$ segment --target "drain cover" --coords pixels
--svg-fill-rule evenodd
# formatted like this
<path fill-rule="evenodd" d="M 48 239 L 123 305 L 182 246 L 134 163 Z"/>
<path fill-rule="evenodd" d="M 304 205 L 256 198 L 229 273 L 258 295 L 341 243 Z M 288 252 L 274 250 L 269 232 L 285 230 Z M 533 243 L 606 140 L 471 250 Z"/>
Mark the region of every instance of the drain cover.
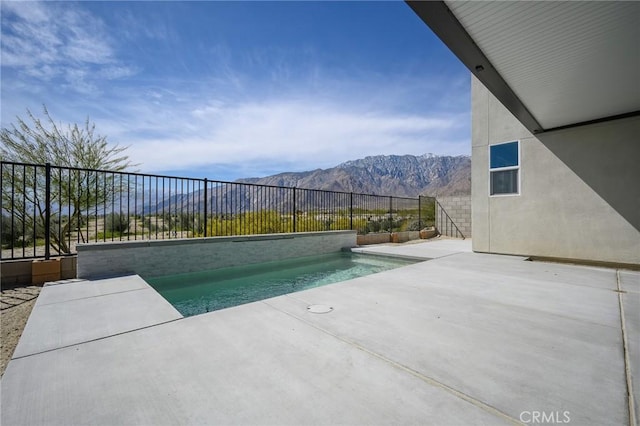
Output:
<path fill-rule="evenodd" d="M 311 305 L 306 309 L 311 313 L 322 314 L 331 312 L 334 308 L 326 305 Z"/>

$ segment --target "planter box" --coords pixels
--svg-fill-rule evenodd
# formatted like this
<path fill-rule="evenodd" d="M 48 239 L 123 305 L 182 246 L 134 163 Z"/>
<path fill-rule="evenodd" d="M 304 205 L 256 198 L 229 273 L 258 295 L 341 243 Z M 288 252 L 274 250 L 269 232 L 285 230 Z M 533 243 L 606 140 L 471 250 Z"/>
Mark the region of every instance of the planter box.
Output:
<path fill-rule="evenodd" d="M 3 288 L 9 288 L 18 285 L 30 285 L 32 278 L 32 260 L 12 260 L 8 261 L 2 261 L 0 268 L 0 280 Z"/>
<path fill-rule="evenodd" d="M 60 279 L 75 279 L 77 276 L 77 256 L 70 256 L 61 258 L 60 269 Z"/>
<path fill-rule="evenodd" d="M 437 236 L 437 231 L 434 227 L 433 229 L 424 229 L 420 231 L 420 238 L 423 239 L 428 239 Z"/>
<path fill-rule="evenodd" d="M 391 241 L 391 234 L 387 233 L 374 233 L 370 234 L 362 235 L 357 235 L 357 245 L 365 245 L 376 244 L 387 243 Z"/>
<path fill-rule="evenodd" d="M 60 259 L 52 259 L 48 260 L 34 260 L 32 263 L 32 284 L 42 284 L 51 281 L 57 281 L 61 279 L 61 263 Z"/>
<path fill-rule="evenodd" d="M 415 240 L 420 238 L 420 236 L 419 231 L 404 231 L 402 232 L 395 232 L 391 234 L 391 242 L 396 243 L 403 243 L 411 240 Z"/>

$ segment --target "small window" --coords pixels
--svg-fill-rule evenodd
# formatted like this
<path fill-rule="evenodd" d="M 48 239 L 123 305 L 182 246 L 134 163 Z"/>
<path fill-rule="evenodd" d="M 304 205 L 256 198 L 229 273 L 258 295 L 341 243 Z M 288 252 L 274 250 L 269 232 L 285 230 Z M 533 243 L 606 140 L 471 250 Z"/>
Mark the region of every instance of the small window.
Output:
<path fill-rule="evenodd" d="M 519 142 L 515 141 L 490 146 L 490 195 L 496 195 L 519 194 L 519 167 L 520 163 L 519 146 Z"/>

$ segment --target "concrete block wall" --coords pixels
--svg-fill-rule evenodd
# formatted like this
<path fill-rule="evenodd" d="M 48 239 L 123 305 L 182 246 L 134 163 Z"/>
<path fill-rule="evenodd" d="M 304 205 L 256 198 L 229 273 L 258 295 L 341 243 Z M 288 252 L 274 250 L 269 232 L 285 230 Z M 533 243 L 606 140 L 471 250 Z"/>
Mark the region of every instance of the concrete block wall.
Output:
<path fill-rule="evenodd" d="M 139 274 L 142 278 L 206 270 L 331 253 L 356 246 L 356 231 L 330 231 L 287 234 L 274 234 L 228 237 L 218 237 L 190 239 L 133 241 L 84 244 L 77 247 L 78 255 L 77 266 L 79 278 L 92 278 L 132 274 Z"/>
<path fill-rule="evenodd" d="M 470 193 L 469 195 L 448 196 L 444 197 L 438 197 L 437 200 L 466 238 L 470 238 L 472 234 L 471 214 L 472 210 L 472 201 Z M 441 223 L 439 215 L 440 213 L 438 208 L 436 208 L 436 226 Z"/>

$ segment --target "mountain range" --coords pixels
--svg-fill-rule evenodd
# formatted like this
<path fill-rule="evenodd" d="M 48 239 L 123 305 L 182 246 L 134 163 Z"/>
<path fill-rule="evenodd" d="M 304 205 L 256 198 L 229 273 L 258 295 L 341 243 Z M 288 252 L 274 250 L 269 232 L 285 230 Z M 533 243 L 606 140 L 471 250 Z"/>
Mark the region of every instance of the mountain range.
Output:
<path fill-rule="evenodd" d="M 439 156 L 431 154 L 419 155 L 385 155 L 371 156 L 343 163 L 335 167 L 304 172 L 288 172 L 260 178 L 239 179 L 232 183 L 219 183 L 210 187 L 206 197 L 208 206 L 215 206 L 216 211 L 232 214 L 256 210 L 256 205 L 262 208 L 278 210 L 290 210 L 292 201 L 291 192 L 286 188 L 294 188 L 414 198 L 420 195 L 434 197 L 448 195 L 469 194 L 471 186 L 471 158 L 467 156 Z M 160 212 L 203 212 L 205 207 L 205 192 L 200 186 L 195 190 L 179 193 L 168 191 L 152 193 L 150 180 L 148 192 L 140 192 L 135 198 L 135 213 L 152 214 Z M 297 208 L 306 209 L 319 207 L 315 203 L 322 203 L 321 199 L 317 200 L 311 195 L 300 195 L 296 203 Z M 265 185 L 254 187 L 242 184 Z M 112 208 L 121 208 L 114 204 Z"/>
<path fill-rule="evenodd" d="M 288 172 L 260 178 L 239 179 L 235 182 L 347 192 L 363 193 L 407 197 L 415 197 L 419 195 L 432 196 L 467 194 L 471 193 L 471 156 L 441 156 L 430 154 L 418 155 L 386 155 L 368 156 L 364 158 L 345 162 L 332 168 L 301 172 Z"/>

